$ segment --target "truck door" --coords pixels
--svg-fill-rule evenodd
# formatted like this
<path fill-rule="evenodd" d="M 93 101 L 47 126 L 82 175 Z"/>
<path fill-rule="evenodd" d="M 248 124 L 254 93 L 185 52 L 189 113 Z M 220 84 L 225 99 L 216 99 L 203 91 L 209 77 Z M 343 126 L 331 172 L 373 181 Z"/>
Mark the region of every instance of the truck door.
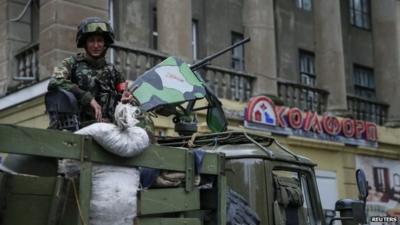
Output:
<path fill-rule="evenodd" d="M 318 210 L 322 207 L 318 203 L 319 199 L 317 195 L 317 191 L 310 172 L 298 170 L 300 171 L 281 169 L 274 169 L 272 172 L 272 184 L 274 193 L 272 193 L 273 205 L 273 212 L 274 216 L 273 223 L 276 225 L 320 225 L 322 222 L 321 210 Z"/>

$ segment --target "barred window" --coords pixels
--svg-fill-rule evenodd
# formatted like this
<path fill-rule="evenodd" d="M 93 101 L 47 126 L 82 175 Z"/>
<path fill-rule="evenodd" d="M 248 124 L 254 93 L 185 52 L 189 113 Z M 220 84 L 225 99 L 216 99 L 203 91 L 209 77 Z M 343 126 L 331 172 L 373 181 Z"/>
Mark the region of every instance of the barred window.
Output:
<path fill-rule="evenodd" d="M 241 71 L 244 71 L 244 49 L 243 45 L 239 45 L 241 46 L 238 46 L 232 50 L 232 63 L 231 65 L 233 69 Z M 234 44 L 242 40 L 243 38 L 243 34 L 235 32 L 232 32 L 232 44 Z"/>
<path fill-rule="evenodd" d="M 371 99 L 376 99 L 375 90 L 374 74 L 372 69 L 357 65 L 354 65 L 353 77 L 354 83 L 354 87 L 356 96 Z"/>
<path fill-rule="evenodd" d="M 316 86 L 316 82 L 315 65 L 315 58 L 313 53 L 308 51 L 300 50 L 299 54 L 300 70 L 300 83 L 306 85 L 314 87 Z"/>
<path fill-rule="evenodd" d="M 350 16 L 350 23 L 355 26 L 360 28 L 367 29 L 371 29 L 371 25 L 370 16 L 371 12 L 370 7 L 370 1 L 368 0 L 349 0 Z"/>
<path fill-rule="evenodd" d="M 296 7 L 300 9 L 306 10 L 307 11 L 311 11 L 312 9 L 312 0 L 295 0 Z"/>

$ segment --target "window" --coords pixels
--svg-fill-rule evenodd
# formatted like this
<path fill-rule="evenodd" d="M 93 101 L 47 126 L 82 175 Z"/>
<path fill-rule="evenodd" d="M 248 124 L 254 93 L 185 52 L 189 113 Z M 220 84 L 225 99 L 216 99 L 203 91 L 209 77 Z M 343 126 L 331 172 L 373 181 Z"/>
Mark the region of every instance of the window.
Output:
<path fill-rule="evenodd" d="M 301 50 L 300 51 L 299 55 L 300 69 L 300 83 L 308 86 L 315 87 L 316 83 L 315 67 L 314 58 L 315 58 L 313 53 Z"/>
<path fill-rule="evenodd" d="M 158 49 L 158 35 L 157 18 L 157 9 L 155 6 L 152 10 L 152 20 L 151 25 L 152 23 L 151 38 L 151 42 L 150 44 L 151 48 L 156 49 Z"/>
<path fill-rule="evenodd" d="M 274 209 L 274 214 L 282 217 L 286 222 L 286 224 L 302 224 L 317 225 L 317 217 L 313 200 L 312 182 L 309 175 L 307 173 L 290 171 L 282 170 L 274 170 L 273 173 L 275 192 L 275 197 L 274 204 L 278 203 L 279 211 L 277 211 L 277 207 L 273 207 Z"/>
<path fill-rule="evenodd" d="M 194 61 L 198 59 L 198 22 L 197 20 L 193 20 L 192 23 L 192 49 L 193 59 Z"/>
<path fill-rule="evenodd" d="M 350 6 L 349 4 L 350 12 L 350 20 L 351 24 L 357 27 L 365 29 L 369 29 L 371 28 L 370 17 L 370 1 L 368 0 L 349 0 Z"/>
<path fill-rule="evenodd" d="M 17 16 L 10 19 L 13 28 L 8 31 L 18 39 L 11 40 L 10 52 L 17 52 L 14 54 L 15 64 L 15 71 L 12 76 L 13 80 L 20 81 L 14 85 L 16 86 L 20 85 L 20 89 L 29 83 L 33 83 L 39 80 L 38 60 L 39 44 L 39 29 L 40 7 L 39 1 L 27 1 L 24 6 L 24 10 L 19 10 L 16 5 L 11 7 L 18 12 Z M 29 33 L 31 35 L 24 35 Z"/>
<path fill-rule="evenodd" d="M 375 88 L 373 70 L 368 68 L 356 65 L 354 67 L 354 73 L 353 75 L 355 92 L 356 96 L 362 97 L 370 99 L 375 99 Z"/>
<path fill-rule="evenodd" d="M 312 4 L 311 0 L 295 0 L 296 7 L 304 10 L 311 11 L 312 9 Z"/>
<path fill-rule="evenodd" d="M 299 68 L 300 80 L 300 84 L 311 87 L 315 87 L 316 86 L 315 63 L 314 64 L 315 59 L 314 54 L 311 52 L 300 50 L 299 55 Z M 301 107 L 305 110 L 317 111 L 318 109 L 318 93 L 314 90 L 311 88 L 303 88 L 302 91 L 302 96 L 303 94 L 305 100 L 304 104 L 306 104 Z"/>
<path fill-rule="evenodd" d="M 244 49 L 243 45 L 240 45 L 232 50 L 232 65 L 231 65 L 233 69 L 241 71 L 244 71 Z M 243 34 L 232 32 L 232 44 L 234 44 L 237 42 L 241 41 L 243 38 Z"/>

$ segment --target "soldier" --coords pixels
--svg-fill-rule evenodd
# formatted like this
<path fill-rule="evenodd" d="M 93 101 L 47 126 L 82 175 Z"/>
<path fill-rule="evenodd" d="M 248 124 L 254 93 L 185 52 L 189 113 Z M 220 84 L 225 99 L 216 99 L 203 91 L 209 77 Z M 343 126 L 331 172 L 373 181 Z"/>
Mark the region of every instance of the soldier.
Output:
<path fill-rule="evenodd" d="M 76 44 L 78 48 L 84 48 L 86 53 L 78 53 L 77 55 L 64 59 L 60 65 L 55 67 L 53 75 L 48 87 L 49 92 L 60 89 L 71 92 L 76 98 L 79 104 L 80 114 L 80 121 L 84 126 L 90 122 L 95 120 L 99 122 L 112 122 L 115 106 L 119 100 L 124 103 L 131 102 L 133 98 L 132 94 L 125 90 L 126 86 L 125 80 L 119 71 L 111 64 L 106 62 L 105 55 L 108 48 L 114 41 L 114 33 L 109 23 L 101 18 L 95 17 L 88 17 L 80 22 L 76 36 Z"/>

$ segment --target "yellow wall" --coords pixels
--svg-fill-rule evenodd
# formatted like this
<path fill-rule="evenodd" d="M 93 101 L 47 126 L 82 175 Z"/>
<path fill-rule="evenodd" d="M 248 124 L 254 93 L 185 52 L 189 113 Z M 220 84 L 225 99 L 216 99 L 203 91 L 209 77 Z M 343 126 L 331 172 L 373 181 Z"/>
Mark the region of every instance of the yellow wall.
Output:
<path fill-rule="evenodd" d="M 331 142 L 315 140 L 292 136 L 285 138 L 278 138 L 281 143 L 289 147 L 293 151 L 308 158 L 317 163 L 317 169 L 335 172 L 337 176 L 338 190 L 339 198 L 357 198 L 357 192 L 355 180 L 355 156 L 344 144 L 340 143 Z"/>
<path fill-rule="evenodd" d="M 0 111 L 0 123 L 11 124 L 30 127 L 41 128 L 47 128 L 48 124 L 48 119 L 45 113 L 44 98 L 43 96 L 34 99 L 28 102 L 23 103 L 5 110 Z"/>

